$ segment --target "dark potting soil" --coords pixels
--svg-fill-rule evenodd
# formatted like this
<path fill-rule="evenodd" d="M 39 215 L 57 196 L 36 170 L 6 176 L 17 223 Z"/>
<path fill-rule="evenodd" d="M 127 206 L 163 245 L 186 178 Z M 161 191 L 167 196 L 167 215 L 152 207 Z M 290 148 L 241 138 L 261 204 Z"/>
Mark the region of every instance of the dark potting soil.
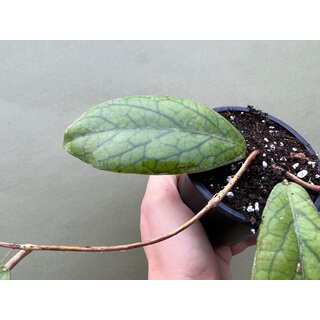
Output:
<path fill-rule="evenodd" d="M 275 165 L 289 171 L 294 174 L 300 176 L 305 181 L 316 184 L 320 184 L 320 177 L 317 165 L 318 160 L 316 156 L 311 156 L 309 152 L 302 143 L 301 143 L 286 130 L 273 121 L 266 118 L 266 114 L 250 106 L 249 107 L 250 112 L 226 111 L 220 113 L 234 125 L 243 135 L 247 144 L 247 155 L 255 149 L 261 150 L 261 154 L 254 160 L 249 168 L 233 189 L 223 201 L 228 206 L 240 212 L 243 212 L 253 228 L 257 228 L 261 221 L 261 216 L 269 195 L 276 184 L 283 181 L 284 177 L 282 173 L 274 169 L 271 165 Z M 235 174 L 242 164 L 242 160 L 238 162 L 212 170 L 203 174 L 203 179 L 206 186 L 213 194 L 217 193 L 227 184 L 229 179 Z M 316 194 L 308 190 L 311 197 L 314 198 Z"/>

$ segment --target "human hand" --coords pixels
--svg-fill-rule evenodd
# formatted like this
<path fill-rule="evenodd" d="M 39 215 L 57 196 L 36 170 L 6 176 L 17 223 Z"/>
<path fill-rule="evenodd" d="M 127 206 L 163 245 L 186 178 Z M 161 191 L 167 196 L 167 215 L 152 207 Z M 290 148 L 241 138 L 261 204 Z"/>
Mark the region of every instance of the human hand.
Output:
<path fill-rule="evenodd" d="M 201 223 L 198 221 L 185 230 L 171 238 L 144 248 L 148 262 L 148 279 L 232 279 L 230 265 L 232 256 L 241 252 L 250 246 L 255 244 L 256 238 L 252 237 L 232 246 L 218 246 L 213 248 L 209 241 Z M 147 240 L 169 232 L 178 227 L 193 217 L 194 213 L 184 204 L 180 197 L 177 187 L 177 182 L 178 176 L 150 176 L 143 201 L 141 207 L 141 219 L 140 223 L 142 240 Z"/>

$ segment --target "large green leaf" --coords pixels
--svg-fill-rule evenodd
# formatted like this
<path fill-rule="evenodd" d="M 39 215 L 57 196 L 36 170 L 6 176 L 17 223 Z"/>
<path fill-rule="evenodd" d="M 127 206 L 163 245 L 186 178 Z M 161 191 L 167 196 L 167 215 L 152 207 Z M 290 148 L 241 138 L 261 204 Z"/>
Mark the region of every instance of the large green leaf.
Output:
<path fill-rule="evenodd" d="M 0 266 L 0 280 L 9 280 L 11 279 L 11 275 L 9 270 L 5 270 L 4 267 L 5 266 Z"/>
<path fill-rule="evenodd" d="M 233 125 L 220 115 L 204 105 L 188 100 L 174 97 L 158 96 L 136 96 L 107 101 L 90 109 L 66 129 L 64 137 L 64 147 L 68 152 L 98 169 L 120 172 L 148 174 L 158 174 L 167 173 L 171 174 L 200 172 L 224 165 L 242 159 L 245 155 L 245 139 Z"/>
<path fill-rule="evenodd" d="M 252 273 L 252 279 L 320 279 L 320 217 L 318 212 L 305 189 L 294 183 L 285 184 L 281 183 L 275 186 L 269 197 L 263 213 L 263 223 L 261 224 L 257 241 L 257 246 Z"/>

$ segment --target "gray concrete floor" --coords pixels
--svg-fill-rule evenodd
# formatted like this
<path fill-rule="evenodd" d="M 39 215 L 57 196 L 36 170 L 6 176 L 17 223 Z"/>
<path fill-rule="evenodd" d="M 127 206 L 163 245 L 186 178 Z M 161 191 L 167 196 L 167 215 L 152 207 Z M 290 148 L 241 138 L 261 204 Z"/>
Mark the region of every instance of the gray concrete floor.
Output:
<path fill-rule="evenodd" d="M 33 243 L 90 245 L 99 244 L 117 244 L 139 240 L 139 209 L 147 178 L 143 176 L 114 174 L 95 170 L 67 154 L 61 147 L 64 128 L 91 106 L 112 98 L 141 94 L 173 95 L 192 99 L 211 106 L 232 105 L 255 105 L 290 124 L 308 140 L 319 151 L 318 122 L 320 118 L 320 42 L 293 41 L 289 42 L 279 41 L 157 41 L 9 42 L 1 41 L 0 46 L 0 125 L 1 146 L 0 169 L 1 174 L 0 195 L 1 211 L 0 240 Z M 124 253 L 94 254 L 35 252 L 14 269 L 14 279 L 146 279 L 146 263 L 142 249 Z M 249 279 L 254 249 L 250 248 L 244 253 L 234 258 L 232 268 L 235 279 Z M 0 249 L 0 260 L 8 250 Z"/>

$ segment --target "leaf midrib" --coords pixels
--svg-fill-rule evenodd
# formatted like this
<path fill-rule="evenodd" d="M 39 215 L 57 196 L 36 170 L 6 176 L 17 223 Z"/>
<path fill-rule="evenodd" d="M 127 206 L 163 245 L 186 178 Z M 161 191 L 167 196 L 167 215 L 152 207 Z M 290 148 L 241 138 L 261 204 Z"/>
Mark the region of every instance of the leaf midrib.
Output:
<path fill-rule="evenodd" d="M 73 137 L 66 142 L 66 144 L 81 138 L 85 138 L 89 136 L 101 133 L 105 133 L 115 131 L 138 131 L 142 130 L 157 131 L 159 132 L 164 131 L 172 132 L 174 131 L 199 135 L 215 138 L 217 138 L 224 141 L 235 144 L 239 145 L 241 144 L 237 142 L 232 139 L 228 139 L 226 136 L 215 134 L 217 133 L 211 133 L 203 131 L 198 131 L 178 128 L 171 127 L 161 128 L 145 127 L 141 128 L 121 128 L 107 129 L 99 131 L 93 131 L 86 133 L 82 133 L 75 137 Z M 65 133 L 68 137 L 69 132 Z"/>

